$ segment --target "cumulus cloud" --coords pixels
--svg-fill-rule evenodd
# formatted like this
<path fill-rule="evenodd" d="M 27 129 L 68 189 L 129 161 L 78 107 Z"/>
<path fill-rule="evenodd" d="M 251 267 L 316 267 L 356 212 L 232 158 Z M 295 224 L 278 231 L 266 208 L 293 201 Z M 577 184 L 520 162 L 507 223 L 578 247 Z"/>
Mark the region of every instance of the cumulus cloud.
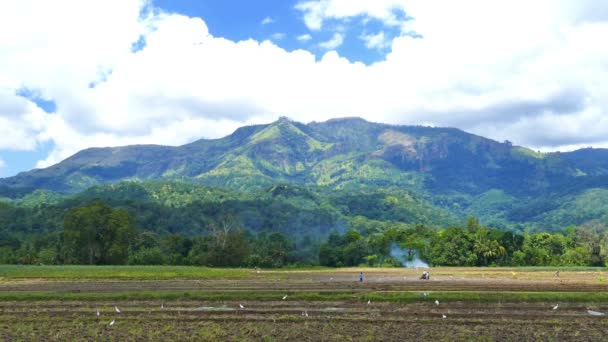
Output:
<path fill-rule="evenodd" d="M 322 42 L 317 45 L 322 48 L 328 50 L 332 50 L 337 48 L 343 44 L 344 39 L 344 35 L 341 33 L 336 32 L 333 35 L 329 40 Z"/>
<path fill-rule="evenodd" d="M 360 36 L 360 39 L 364 41 L 365 46 L 369 49 L 383 49 L 389 46 L 390 43 L 388 41 L 383 31 L 378 32 L 380 33 L 374 34 L 364 34 Z"/>
<path fill-rule="evenodd" d="M 608 3 L 600 0 L 576 1 L 559 0 L 515 1 L 462 0 L 455 3 L 437 0 L 308 1 L 298 4 L 310 29 L 321 29 L 327 20 L 369 17 L 402 27 L 402 32 L 416 31 L 424 37 L 418 40 L 406 34 L 387 41 L 387 58 L 369 65 L 352 62 L 331 50 L 319 58 L 307 50 L 286 51 L 271 41 L 232 41 L 211 35 L 203 19 L 163 13 L 142 0 L 40 1 L 1 1 L 0 7 L 0 149 L 34 149 L 42 142 L 52 142 L 53 150 L 38 166 L 48 166 L 86 147 L 147 143 L 178 145 L 203 137 L 222 137 L 241 125 L 270 122 L 283 114 L 303 122 L 347 116 L 360 116 L 368 120 L 400 124 L 427 124 L 458 127 L 478 134 L 546 150 L 608 145 L 608 47 L 601 43 L 608 34 Z M 25 87 L 56 103 L 56 111 L 47 113 L 17 91 Z M 332 50 L 342 44 L 344 35 L 338 32 L 323 48 Z M 402 21 L 399 10 L 414 19 Z"/>
<path fill-rule="evenodd" d="M 394 0 L 376 0 L 372 1 L 358 0 L 308 0 L 297 2 L 295 8 L 303 13 L 305 23 L 310 30 L 321 30 L 325 21 L 333 19 L 343 19 L 362 16 L 366 19 L 376 19 L 381 21 L 387 25 L 396 26 L 400 26 L 405 19 L 401 14 L 403 13 L 404 1 Z"/>
<path fill-rule="evenodd" d="M 309 34 L 303 34 L 298 36 L 297 35 L 296 39 L 301 42 L 303 42 L 308 41 L 312 39 L 312 36 Z"/>

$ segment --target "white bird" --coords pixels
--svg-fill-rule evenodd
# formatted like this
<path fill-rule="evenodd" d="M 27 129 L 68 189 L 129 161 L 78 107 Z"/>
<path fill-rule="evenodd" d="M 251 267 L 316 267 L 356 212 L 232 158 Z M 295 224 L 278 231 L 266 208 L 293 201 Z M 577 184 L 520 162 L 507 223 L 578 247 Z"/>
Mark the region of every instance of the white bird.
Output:
<path fill-rule="evenodd" d="M 242 309 L 246 308 L 241 304 L 239 304 L 239 307 Z"/>
<path fill-rule="evenodd" d="M 161 304 L 160 308 L 163 309 L 164 309 L 164 303 L 161 303 Z"/>
<path fill-rule="evenodd" d="M 368 300 L 367 304 L 370 305 L 371 304 L 371 300 Z"/>
<path fill-rule="evenodd" d="M 560 304 L 557 304 L 551 308 L 554 310 L 557 310 L 559 305 Z"/>
<path fill-rule="evenodd" d="M 119 308 L 116 306 L 115 305 L 115 310 L 118 314 L 119 313 L 121 312 Z"/>
<path fill-rule="evenodd" d="M 448 317 L 444 314 L 442 314 L 442 318 L 444 319 Z"/>
<path fill-rule="evenodd" d="M 115 321 L 115 319 L 114 319 L 109 323 L 109 327 L 110 326 L 114 325 Z"/>
<path fill-rule="evenodd" d="M 307 312 L 306 310 L 304 313 L 305 317 L 309 317 L 308 313 Z"/>
<path fill-rule="evenodd" d="M 437 300 L 435 300 L 435 304 L 438 306 L 439 305 L 439 301 Z"/>
<path fill-rule="evenodd" d="M 424 294 L 423 292 L 423 296 L 426 297 L 429 295 L 426 291 Z"/>
<path fill-rule="evenodd" d="M 591 310 L 587 310 L 587 312 L 589 315 L 596 316 L 602 316 L 606 315 L 604 313 Z"/>
<path fill-rule="evenodd" d="M 286 300 L 288 296 L 286 295 L 282 297 L 282 300 Z"/>
<path fill-rule="evenodd" d="M 100 312 L 98 308 L 96 308 L 96 315 L 99 316 L 100 316 Z"/>

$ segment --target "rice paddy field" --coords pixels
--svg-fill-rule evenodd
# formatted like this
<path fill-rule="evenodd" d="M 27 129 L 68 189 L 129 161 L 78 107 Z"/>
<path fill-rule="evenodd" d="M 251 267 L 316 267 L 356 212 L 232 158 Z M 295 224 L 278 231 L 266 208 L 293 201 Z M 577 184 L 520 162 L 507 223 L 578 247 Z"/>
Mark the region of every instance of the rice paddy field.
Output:
<path fill-rule="evenodd" d="M 608 269 L 598 268 L 432 268 L 430 281 L 419 279 L 422 269 L 374 268 L 283 270 L 219 269 L 161 266 L 139 267 L 38 266 L 0 266 L 0 340 L 5 341 L 182 341 L 186 340 L 217 341 L 608 341 Z M 365 281 L 358 282 L 359 271 L 364 271 Z"/>

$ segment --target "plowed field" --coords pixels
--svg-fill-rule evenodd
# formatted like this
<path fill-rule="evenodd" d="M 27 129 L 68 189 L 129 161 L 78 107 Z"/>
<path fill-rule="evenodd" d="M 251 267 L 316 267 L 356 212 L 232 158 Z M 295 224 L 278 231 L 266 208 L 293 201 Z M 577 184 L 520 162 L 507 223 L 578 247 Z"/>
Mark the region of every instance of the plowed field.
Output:
<path fill-rule="evenodd" d="M 365 282 L 357 282 L 358 269 L 306 271 L 250 271 L 250 277 L 232 279 L 219 277 L 194 279 L 78 279 L 8 278 L 0 279 L 0 339 L 8 341 L 83 341 L 92 340 L 139 341 L 153 340 L 256 341 L 445 341 L 478 340 L 491 341 L 608 341 L 608 284 L 603 279 L 608 272 L 604 270 L 564 271 L 557 277 L 553 270 L 487 269 L 447 268 L 431 270 L 431 280 L 418 280 L 419 270 L 397 269 L 365 269 Z M 603 316 L 591 315 L 588 310 L 607 314 Z"/>

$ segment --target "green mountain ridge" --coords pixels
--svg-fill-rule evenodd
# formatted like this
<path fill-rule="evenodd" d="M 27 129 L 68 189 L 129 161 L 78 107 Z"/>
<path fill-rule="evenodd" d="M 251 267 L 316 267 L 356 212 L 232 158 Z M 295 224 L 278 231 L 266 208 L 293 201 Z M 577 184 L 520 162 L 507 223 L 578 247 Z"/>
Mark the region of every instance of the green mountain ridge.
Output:
<path fill-rule="evenodd" d="M 93 186 L 130 181 L 184 182 L 231 189 L 243 193 L 258 192 L 278 184 L 289 184 L 299 187 L 320 188 L 333 191 L 395 191 L 399 189 L 417 194 L 429 205 L 461 218 L 472 214 L 498 227 L 514 227 L 531 224 L 546 230 L 562 229 L 566 224 L 578 224 L 605 219 L 608 211 L 603 202 L 608 184 L 608 150 L 590 148 L 564 153 L 539 153 L 506 141 L 502 143 L 453 128 L 437 128 L 418 126 L 398 126 L 368 122 L 359 118 L 347 118 L 304 124 L 282 118 L 270 124 L 243 127 L 221 139 L 203 139 L 181 146 L 140 145 L 119 147 L 86 149 L 49 168 L 34 170 L 0 180 L 0 195 L 17 201 L 35 190 L 48 190 L 62 195 L 79 193 Z M 589 207 L 593 209 L 572 213 L 571 208 Z M 47 201 L 54 197 L 47 194 Z"/>

